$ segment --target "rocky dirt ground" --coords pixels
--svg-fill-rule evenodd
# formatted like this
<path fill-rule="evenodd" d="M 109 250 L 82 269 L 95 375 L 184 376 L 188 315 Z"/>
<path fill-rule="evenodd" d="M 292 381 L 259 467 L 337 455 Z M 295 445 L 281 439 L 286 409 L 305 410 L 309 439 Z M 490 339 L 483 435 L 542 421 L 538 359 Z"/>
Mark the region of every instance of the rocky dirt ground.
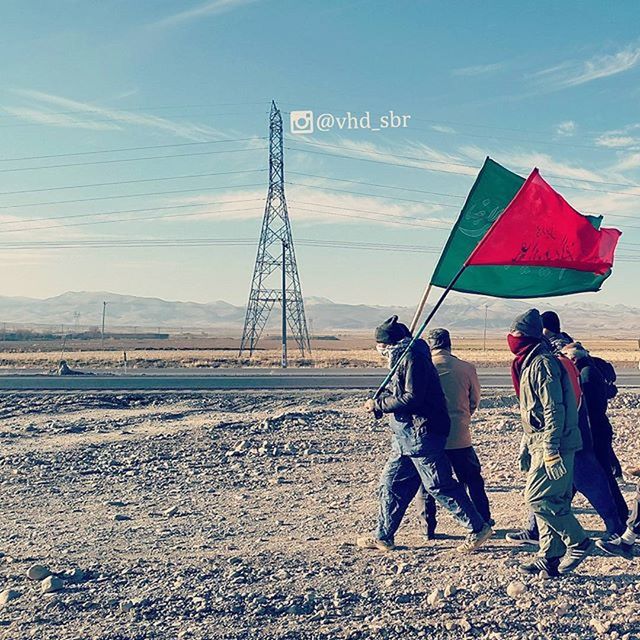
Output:
<path fill-rule="evenodd" d="M 446 515 L 441 515 L 441 540 L 424 541 L 413 508 L 398 535 L 400 550 L 386 555 L 354 547 L 355 534 L 371 529 L 375 516 L 377 479 L 389 446 L 385 426 L 360 412 L 364 392 L 161 394 L 3 394 L 0 400 L 0 639 L 108 640 L 258 638 L 262 640 L 321 638 L 583 638 L 640 639 L 638 559 L 634 562 L 598 555 L 586 561 L 573 576 L 551 581 L 518 578 L 517 566 L 531 551 L 506 544 L 503 534 L 523 519 L 522 477 L 514 465 L 520 433 L 512 394 L 488 390 L 475 424 L 475 440 L 482 459 L 498 535 L 478 553 L 460 558 L 453 549 L 463 534 Z M 625 390 L 611 405 L 622 464 L 637 464 L 640 393 Z M 600 521 L 579 497 L 575 504 L 581 520 L 590 530 L 600 531 Z"/>

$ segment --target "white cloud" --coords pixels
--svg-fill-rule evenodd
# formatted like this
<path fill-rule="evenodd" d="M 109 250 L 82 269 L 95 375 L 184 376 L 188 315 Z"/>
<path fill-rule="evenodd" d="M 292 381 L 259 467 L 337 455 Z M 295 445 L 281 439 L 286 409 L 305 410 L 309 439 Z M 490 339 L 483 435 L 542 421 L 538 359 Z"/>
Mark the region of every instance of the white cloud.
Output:
<path fill-rule="evenodd" d="M 502 70 L 506 67 L 504 63 L 494 63 L 492 64 L 478 65 L 455 69 L 451 73 L 455 76 L 462 76 L 466 77 L 471 76 L 484 75 L 494 73 Z"/>
<path fill-rule="evenodd" d="M 640 153 L 632 153 L 623 156 L 616 164 L 613 168 L 617 171 L 623 172 L 640 168 Z"/>
<path fill-rule="evenodd" d="M 258 0 L 213 0 L 193 7 L 189 9 L 166 17 L 152 23 L 148 26 L 158 28 L 164 28 L 205 17 L 217 15 L 231 11 L 239 7 L 256 2 Z"/>
<path fill-rule="evenodd" d="M 372 224 L 391 225 L 399 221 L 412 226 L 447 230 L 451 226 L 456 210 L 445 206 L 407 202 L 400 202 L 382 197 L 342 193 L 329 190 L 349 188 L 331 181 L 304 178 L 304 184 L 290 184 L 286 186 L 288 210 L 294 226 L 298 222 L 309 222 L 321 224 L 362 224 L 368 221 Z M 174 215 L 170 212 L 166 222 L 184 225 L 190 222 L 242 220 L 260 220 L 264 212 L 265 189 L 231 191 L 224 193 L 204 193 L 193 196 L 168 200 L 156 205 L 199 205 Z M 213 201 L 224 204 L 209 204 Z"/>
<path fill-rule="evenodd" d="M 625 148 L 637 143 L 639 141 L 629 136 L 614 135 L 608 134 L 604 134 L 595 139 L 596 145 L 609 148 Z"/>
<path fill-rule="evenodd" d="M 25 120 L 59 126 L 93 129 L 98 128 L 123 128 L 118 125 L 128 125 L 148 128 L 172 134 L 178 137 L 198 141 L 207 140 L 213 137 L 224 137 L 222 133 L 210 127 L 189 123 L 179 123 L 163 118 L 139 112 L 113 109 L 33 90 L 14 90 L 15 93 L 36 103 L 36 108 L 3 107 L 5 111 L 9 111 Z M 49 109 L 51 105 L 78 113 L 68 114 L 52 113 Z"/>
<path fill-rule="evenodd" d="M 50 112 L 36 109 L 19 107 L 3 107 L 3 111 L 24 120 L 40 124 L 45 124 L 54 126 L 95 130 L 121 130 L 121 127 L 114 123 L 94 121 L 75 117 L 70 115 Z"/>
<path fill-rule="evenodd" d="M 541 84 L 551 90 L 557 90 L 580 85 L 599 79 L 619 74 L 632 69 L 640 63 L 640 47 L 630 45 L 614 54 L 595 56 L 585 61 L 568 61 L 533 74 L 533 78 Z"/>
<path fill-rule="evenodd" d="M 564 121 L 556 125 L 555 131 L 557 135 L 564 136 L 572 136 L 576 131 L 577 126 L 575 122 L 571 120 L 567 120 L 569 121 Z"/>
<path fill-rule="evenodd" d="M 456 130 L 451 127 L 443 125 L 432 125 L 431 128 L 433 130 L 442 133 L 455 134 Z"/>
<path fill-rule="evenodd" d="M 359 157 L 390 165 L 394 164 L 426 169 L 434 171 L 458 173 L 464 175 L 475 175 L 476 169 L 463 166 L 465 161 L 460 156 L 440 151 L 423 143 L 412 142 L 399 146 L 384 146 L 368 142 L 360 142 L 343 139 L 333 140 L 330 144 L 313 137 L 306 137 L 304 141 L 297 138 L 289 138 L 289 141 L 308 146 L 309 151 L 321 151 L 330 154 L 347 153 L 351 156 Z"/>

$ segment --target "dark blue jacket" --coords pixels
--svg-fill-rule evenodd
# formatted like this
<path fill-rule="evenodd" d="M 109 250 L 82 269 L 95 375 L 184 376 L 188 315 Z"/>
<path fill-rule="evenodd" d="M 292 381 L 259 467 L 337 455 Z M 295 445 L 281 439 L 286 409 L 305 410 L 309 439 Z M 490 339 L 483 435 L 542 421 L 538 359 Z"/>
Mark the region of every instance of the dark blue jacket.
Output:
<path fill-rule="evenodd" d="M 423 340 L 417 340 L 392 378 L 387 393 L 376 400 L 376 408 L 387 414 L 393 414 L 390 424 L 393 432 L 394 445 L 403 455 L 420 456 L 426 453 L 425 447 L 429 436 L 440 436 L 446 440 L 450 430 L 450 422 L 445 398 L 437 371 L 432 362 L 429 347 Z"/>

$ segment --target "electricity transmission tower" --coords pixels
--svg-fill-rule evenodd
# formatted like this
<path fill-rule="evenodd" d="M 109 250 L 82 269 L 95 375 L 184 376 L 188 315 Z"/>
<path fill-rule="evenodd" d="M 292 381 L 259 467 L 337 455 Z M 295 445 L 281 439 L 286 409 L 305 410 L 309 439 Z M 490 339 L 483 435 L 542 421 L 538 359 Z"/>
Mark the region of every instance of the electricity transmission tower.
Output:
<path fill-rule="evenodd" d="M 311 351 L 302 295 L 284 189 L 284 169 L 282 114 L 273 101 L 270 112 L 269 143 L 269 187 L 247 309 L 240 350 L 241 355 L 246 350 L 252 355 L 275 303 L 280 303 L 282 311 L 282 366 L 287 367 L 287 330 L 289 330 L 303 357 Z"/>

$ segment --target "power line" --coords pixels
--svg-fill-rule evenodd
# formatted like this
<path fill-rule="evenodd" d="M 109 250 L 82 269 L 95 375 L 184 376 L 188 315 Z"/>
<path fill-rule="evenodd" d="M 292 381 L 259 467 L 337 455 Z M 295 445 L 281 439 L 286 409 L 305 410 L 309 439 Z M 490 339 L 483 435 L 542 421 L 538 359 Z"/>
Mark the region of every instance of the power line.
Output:
<path fill-rule="evenodd" d="M 57 164 L 44 166 L 0 169 L 2 173 L 27 171 L 48 169 L 81 166 L 111 164 L 158 159 L 166 159 L 182 157 L 190 157 L 210 155 L 215 155 L 223 153 L 234 153 L 261 150 L 266 150 L 265 146 L 259 147 L 250 147 L 243 149 L 228 149 L 217 151 L 211 151 L 182 154 L 177 154 L 154 156 L 148 156 L 132 158 L 105 160 L 86 162 Z"/>
<path fill-rule="evenodd" d="M 437 192 L 405 187 L 400 187 L 393 185 L 389 185 L 359 181 L 342 178 L 338 178 L 327 176 L 306 173 L 289 170 L 286 172 L 290 175 L 297 175 L 314 178 L 324 179 L 334 181 L 344 182 L 369 186 L 413 192 L 424 193 L 426 194 L 465 199 L 466 196 L 455 194 L 450 194 L 441 192 Z"/>
<path fill-rule="evenodd" d="M 0 158 L 0 162 L 32 160 L 77 156 L 92 155 L 108 153 L 115 153 L 155 149 L 181 147 L 197 146 L 233 142 L 239 142 L 259 140 L 265 140 L 265 137 L 254 136 L 254 137 L 192 142 L 132 147 L 88 151 L 34 156 L 25 156 L 13 158 Z"/>
<path fill-rule="evenodd" d="M 131 112 L 142 111 L 155 111 L 177 109 L 208 108 L 226 106 L 264 105 L 266 107 L 272 98 L 264 98 L 264 100 L 256 101 L 233 102 L 223 103 L 214 103 L 195 105 L 172 105 L 150 106 L 143 106 L 122 108 L 114 107 L 103 107 L 97 106 L 92 108 L 60 111 L 48 111 L 47 115 L 65 115 L 89 113 L 99 113 L 105 110 L 109 110 L 124 114 Z M 17 114 L 1 114 L 0 118 L 19 118 L 23 116 Z"/>
<path fill-rule="evenodd" d="M 99 197 L 74 199 L 9 205 L 0 206 L 0 210 L 22 208 L 26 208 L 40 206 L 48 206 L 62 204 L 89 202 L 93 202 L 116 199 L 124 199 L 148 196 L 167 195 L 185 193 L 199 193 L 203 191 L 208 191 L 222 189 L 232 189 L 263 186 L 263 183 L 252 183 L 250 184 L 214 186 L 208 186 L 204 188 L 172 190 L 164 191 L 116 195 Z M 0 224 L 7 224 L 11 222 L 0 222 Z M 47 218 L 34 218 L 37 219 L 49 219 Z"/>
<path fill-rule="evenodd" d="M 291 182 L 287 184 L 297 185 L 318 190 L 327 190 L 368 197 L 381 198 L 424 204 L 433 205 L 450 208 L 459 209 L 459 205 L 447 203 L 439 203 L 431 201 L 400 198 L 379 194 L 359 192 L 349 190 L 345 190 L 322 186 Z M 386 188 L 402 189 L 403 188 L 387 185 L 375 184 L 369 183 L 317 175 L 311 174 L 299 174 L 322 179 L 333 181 L 335 180 L 379 187 Z M 607 212 L 607 217 L 616 217 L 638 219 L 640 216 Z M 455 198 L 466 199 L 467 195 L 440 193 L 438 195 Z M 595 215 L 606 215 L 596 211 L 585 210 L 584 213 Z M 407 191 L 414 191 L 412 188 Z M 297 173 L 289 171 L 289 173 Z"/>
<path fill-rule="evenodd" d="M 292 202 L 318 207 L 328 208 L 346 211 L 353 211 L 361 213 L 368 213 L 389 218 L 398 220 L 409 219 L 420 221 L 424 224 L 419 226 L 431 227 L 433 225 L 444 225 L 442 228 L 450 229 L 455 221 L 433 221 L 418 217 L 412 216 L 398 216 L 394 214 L 390 214 L 383 212 L 365 209 L 358 209 L 351 207 L 345 207 L 314 202 L 309 202 L 301 200 L 292 200 Z"/>
<path fill-rule="evenodd" d="M 116 186 L 130 184 L 137 184 L 151 182 L 175 180 L 238 174 L 269 171 L 265 168 L 257 168 L 255 169 L 250 169 L 220 172 L 211 172 L 205 173 L 158 177 L 142 179 L 128 180 L 121 180 L 109 182 L 83 184 L 77 185 L 70 185 L 24 190 L 19 190 L 0 192 L 0 196 L 7 195 L 27 194 L 63 190 L 109 186 Z"/>
<path fill-rule="evenodd" d="M 433 205 L 458 209 L 459 205 L 448 203 L 442 203 L 430 201 L 401 198 L 378 194 L 373 194 L 334 188 L 325 186 L 321 187 L 314 185 L 287 181 L 287 184 L 296 186 L 300 186 L 315 189 L 332 191 L 336 192 L 369 197 L 390 199 L 394 201 L 415 203 Z"/>
<path fill-rule="evenodd" d="M 70 240 L 50 241 L 0 242 L 0 249 L 9 250 L 38 249 L 76 249 L 119 248 L 158 248 L 181 247 L 220 246 L 255 246 L 256 238 L 200 238 L 152 239 Z M 428 253 L 437 254 L 441 251 L 440 247 L 428 245 L 416 245 L 396 243 L 379 243 L 322 239 L 301 238 L 297 240 L 297 244 L 312 247 L 385 251 L 400 251 L 404 253 Z M 640 254 L 630 254 L 617 257 L 617 262 L 640 262 Z"/>
<path fill-rule="evenodd" d="M 68 227 L 115 223 L 132 221 L 133 222 L 149 220 L 162 219 L 172 217 L 185 217 L 206 215 L 203 211 L 190 214 L 174 214 L 116 219 L 92 221 L 88 222 L 67 223 L 59 225 L 50 225 L 35 227 L 27 227 L 15 229 L 8 229 L 1 232 L 0 233 L 8 233 L 29 231 L 47 229 L 57 229 L 63 227 Z M 60 216 L 56 218 L 47 218 L 50 220 L 63 219 L 73 217 L 94 217 L 119 213 L 164 210 L 172 210 L 182 208 L 205 206 L 213 204 L 249 202 L 256 201 L 263 201 L 263 198 L 253 198 L 249 199 L 226 201 L 208 202 L 141 209 L 127 210 L 90 214 L 84 214 L 65 216 Z M 238 210 L 218 210 L 213 213 L 232 212 L 236 211 L 241 212 L 246 211 L 246 209 Z M 10 224 L 13 222 L 6 222 L 3 224 Z M 20 222 L 14 221 L 14 224 Z"/>
<path fill-rule="evenodd" d="M 450 161 L 445 161 L 435 160 L 423 157 L 410 156 L 385 152 L 371 151 L 367 151 L 368 154 L 417 161 L 423 163 L 444 165 L 477 170 L 477 166 Z M 611 186 L 617 186 L 629 188 L 640 188 L 640 185 L 631 183 L 622 183 L 601 181 L 554 174 L 546 174 L 551 178 Z M 406 166 L 433 171 L 463 175 L 472 175 L 464 172 L 448 171 L 424 167 L 417 167 L 414 165 L 404 165 L 393 163 L 383 163 L 398 166 Z M 345 151 L 343 146 L 324 143 L 318 143 L 306 141 L 304 144 L 321 148 L 334 148 Z M 336 153 L 325 153 L 321 155 L 333 155 L 339 157 L 346 157 L 359 160 L 373 161 L 372 159 L 355 156 L 346 156 Z M 595 189 L 588 189 L 581 187 L 573 187 L 567 186 L 563 188 L 569 188 L 590 191 L 600 191 Z M 631 195 L 640 196 L 640 193 L 636 194 L 620 194 L 619 192 L 603 191 L 605 193 L 613 193 L 617 195 Z M 304 149 L 288 148 L 293 151 L 305 151 Z M 346 149 L 346 151 L 351 151 L 357 154 L 357 150 Z M 316 151 L 306 150 L 309 153 L 321 153 Z M 298 141 L 289 136 L 289 140 L 296 142 Z"/>
<path fill-rule="evenodd" d="M 156 120 L 152 124 L 162 125 L 171 124 L 178 120 L 190 120 L 204 116 L 212 117 L 259 115 L 253 111 L 234 111 L 232 112 L 227 112 L 196 114 L 172 115 L 170 119 L 155 116 Z M 83 124 L 91 125 L 92 124 L 107 123 L 117 125 L 139 124 L 139 122 L 130 122 L 126 118 L 131 115 L 128 111 L 124 110 L 103 118 L 93 118 L 85 120 Z M 60 120 L 57 122 L 24 122 L 8 124 L 0 124 L 0 128 L 16 128 L 39 127 L 45 126 L 56 127 L 75 126 L 77 122 Z M 203 129 L 206 125 L 188 123 L 193 127 Z M 46 111 L 41 114 L 45 116 L 55 115 L 55 112 Z M 28 119 L 28 117 L 16 115 L 17 118 Z"/>

